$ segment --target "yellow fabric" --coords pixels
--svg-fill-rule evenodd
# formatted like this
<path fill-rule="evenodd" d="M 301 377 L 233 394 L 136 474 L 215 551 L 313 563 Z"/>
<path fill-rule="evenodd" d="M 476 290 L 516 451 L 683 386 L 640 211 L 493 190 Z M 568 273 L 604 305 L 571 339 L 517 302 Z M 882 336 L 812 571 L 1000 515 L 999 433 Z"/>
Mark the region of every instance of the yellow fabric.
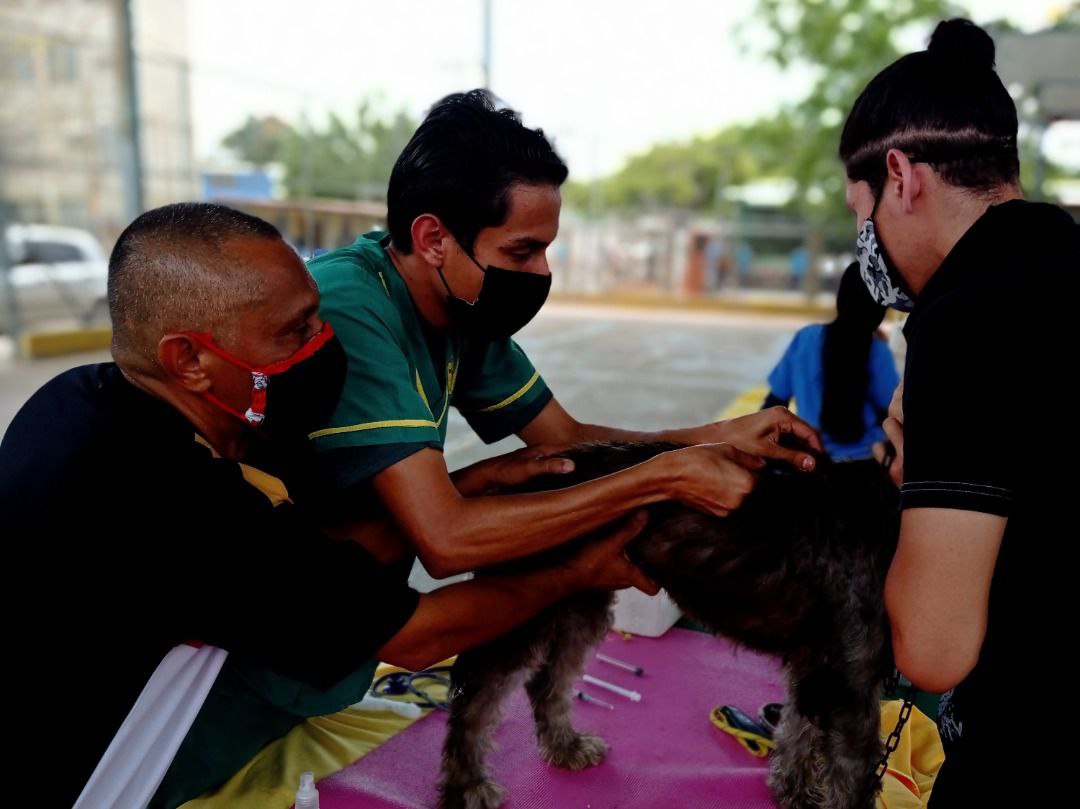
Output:
<path fill-rule="evenodd" d="M 440 415 L 435 423 L 436 427 L 441 426 L 443 421 L 446 416 L 448 408 L 448 404 L 452 396 L 456 382 L 458 367 L 458 361 L 447 362 L 445 392 L 443 396 L 443 407 Z M 415 383 L 417 391 L 432 417 L 434 416 L 418 370 L 415 373 Z"/>
<path fill-rule="evenodd" d="M 415 384 L 417 391 L 421 398 L 425 406 L 434 419 L 434 416 L 432 410 L 421 380 L 418 369 L 415 373 Z"/>
<path fill-rule="evenodd" d="M 503 400 L 498 403 L 482 409 L 478 412 L 492 412 L 503 408 L 511 404 L 519 399 L 527 393 L 535 384 L 539 378 L 539 372 L 537 371 L 532 376 L 520 389 Z"/>
<path fill-rule="evenodd" d="M 341 427 L 323 429 L 309 434 L 308 438 L 313 439 L 329 435 L 333 435 L 342 433 L 353 432 L 394 427 L 415 428 L 429 427 L 434 428 L 438 426 L 434 421 L 415 419 L 401 419 L 399 420 L 389 420 L 372 422 Z"/>
<path fill-rule="evenodd" d="M 903 729 L 899 745 L 889 759 L 889 767 L 883 780 L 883 789 L 877 800 L 878 809 L 917 809 L 926 805 L 935 779 L 945 757 L 936 724 L 915 706 L 908 722 Z M 884 739 L 895 727 L 902 702 L 895 700 L 882 703 L 882 734 Z"/>
<path fill-rule="evenodd" d="M 183 804 L 182 809 L 287 809 L 293 804 L 300 774 L 311 770 L 318 781 L 347 767 L 416 721 L 385 711 L 362 711 L 350 708 L 335 714 L 308 719 L 280 739 L 265 747 L 241 770 L 219 789 Z M 446 687 L 433 683 L 426 689 L 435 700 L 446 699 Z M 401 669 L 383 664 L 376 670 L 375 679 Z M 400 701 L 416 701 L 411 696 L 391 697 Z M 451 665 L 451 660 L 438 665 Z"/>
<path fill-rule="evenodd" d="M 459 360 L 455 359 L 447 363 L 445 381 L 445 393 L 443 397 L 443 404 L 442 411 L 436 422 L 440 428 L 447 414 L 449 402 L 453 394 L 456 383 L 458 366 Z"/>
<path fill-rule="evenodd" d="M 717 416 L 717 420 L 726 420 L 754 413 L 761 409 L 769 390 L 767 386 L 761 385 L 746 390 L 724 408 Z M 797 414 L 797 402 L 793 399 L 789 406 L 792 412 Z"/>
<path fill-rule="evenodd" d="M 717 706 L 710 713 L 710 721 L 719 729 L 731 735 L 752 755 L 756 757 L 763 757 L 768 755 L 776 746 L 772 739 L 762 735 L 741 729 L 730 724 L 722 709 L 722 706 Z"/>
<path fill-rule="evenodd" d="M 283 481 L 276 477 L 246 464 L 239 463 L 245 481 L 263 493 L 275 508 L 285 502 L 292 502 L 287 489 Z"/>
<path fill-rule="evenodd" d="M 218 790 L 185 803 L 182 809 L 286 809 L 293 804 L 300 774 L 311 770 L 318 780 L 345 768 L 414 722 L 389 712 L 359 711 L 351 708 L 333 715 L 308 719 L 285 736 L 263 749 L 238 773 Z"/>
<path fill-rule="evenodd" d="M 264 494 L 275 508 L 285 502 L 292 502 L 285 483 L 277 477 L 249 465 L 237 462 L 245 481 Z M 209 449 L 213 457 L 217 459 L 221 458 L 220 454 L 201 435 L 195 434 L 194 439 L 197 443 Z"/>
<path fill-rule="evenodd" d="M 460 365 L 460 358 L 456 358 L 451 362 L 447 363 L 446 389 L 447 393 L 444 404 L 443 413 L 444 417 L 449 401 L 456 388 L 456 384 Z M 438 422 L 442 423 L 442 416 Z"/>

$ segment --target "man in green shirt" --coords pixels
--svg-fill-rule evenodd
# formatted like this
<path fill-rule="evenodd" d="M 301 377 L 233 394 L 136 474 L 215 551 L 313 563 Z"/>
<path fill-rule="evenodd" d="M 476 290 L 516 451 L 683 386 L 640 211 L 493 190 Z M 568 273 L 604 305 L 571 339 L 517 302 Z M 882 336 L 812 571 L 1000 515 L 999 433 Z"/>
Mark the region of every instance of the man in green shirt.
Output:
<path fill-rule="evenodd" d="M 448 96 L 433 107 L 396 162 L 388 189 L 388 234 L 375 232 L 309 263 L 322 295 L 322 314 L 333 322 L 348 355 L 349 371 L 344 393 L 330 423 L 310 435 L 334 489 L 336 502 L 347 510 L 374 490 L 432 575 L 444 576 L 540 551 L 583 534 L 644 505 L 672 498 L 720 515 L 734 509 L 751 490 L 764 457 L 782 458 L 804 469 L 814 468 L 812 454 L 780 447 L 779 436 L 792 432 L 812 449 L 821 450 L 815 431 L 783 408 L 695 428 L 643 433 L 580 423 L 564 410 L 511 335 L 527 323 L 543 305 L 551 282 L 545 251 L 557 235 L 565 166 L 541 131 L 526 129 L 512 110 L 498 109 L 485 91 Z M 552 448 L 587 441 L 666 441 L 697 445 L 664 454 L 622 473 L 554 492 L 494 497 L 486 492 L 491 481 L 512 482 L 538 472 L 566 469 Z M 457 408 L 480 437 L 490 443 L 515 433 L 529 448 L 451 475 L 442 454 L 450 405 Z"/>

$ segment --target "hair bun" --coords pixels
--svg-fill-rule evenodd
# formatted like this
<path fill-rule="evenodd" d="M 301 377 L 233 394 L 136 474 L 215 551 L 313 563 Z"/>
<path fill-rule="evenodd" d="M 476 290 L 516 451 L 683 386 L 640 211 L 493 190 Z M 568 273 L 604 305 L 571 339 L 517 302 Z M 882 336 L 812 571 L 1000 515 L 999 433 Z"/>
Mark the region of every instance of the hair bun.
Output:
<path fill-rule="evenodd" d="M 960 18 L 940 22 L 934 31 L 929 43 L 927 50 L 938 62 L 950 69 L 972 72 L 993 71 L 995 63 L 995 43 L 987 32 L 969 20 Z"/>

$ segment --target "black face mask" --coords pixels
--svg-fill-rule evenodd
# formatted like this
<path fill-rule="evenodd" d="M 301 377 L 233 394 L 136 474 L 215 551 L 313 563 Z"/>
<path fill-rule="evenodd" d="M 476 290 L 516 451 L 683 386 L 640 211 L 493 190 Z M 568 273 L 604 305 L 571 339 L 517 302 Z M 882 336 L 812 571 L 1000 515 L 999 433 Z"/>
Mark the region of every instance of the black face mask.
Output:
<path fill-rule="evenodd" d="M 244 413 L 235 409 L 208 392 L 204 394 L 213 404 L 277 439 L 302 439 L 326 424 L 335 410 L 344 386 L 347 370 L 347 358 L 344 348 L 327 322 L 321 331 L 292 356 L 270 365 L 256 367 L 228 353 L 218 345 L 209 333 L 186 333 L 228 362 L 251 373 L 252 388 L 250 405 Z"/>
<path fill-rule="evenodd" d="M 274 437 L 305 438 L 311 433 L 325 426 L 335 411 L 346 381 L 347 357 L 341 341 L 334 335 L 317 351 L 304 361 L 271 378 L 266 413 L 266 431 Z"/>
<path fill-rule="evenodd" d="M 465 254 L 485 273 L 480 292 L 475 303 L 470 303 L 454 295 L 443 274 L 441 266 L 436 269 L 448 293 L 448 303 L 452 320 L 466 334 L 494 339 L 507 338 L 523 328 L 538 313 L 548 296 L 551 284 L 551 274 L 542 275 L 523 271 L 513 271 L 489 265 L 485 270 L 469 252 Z"/>

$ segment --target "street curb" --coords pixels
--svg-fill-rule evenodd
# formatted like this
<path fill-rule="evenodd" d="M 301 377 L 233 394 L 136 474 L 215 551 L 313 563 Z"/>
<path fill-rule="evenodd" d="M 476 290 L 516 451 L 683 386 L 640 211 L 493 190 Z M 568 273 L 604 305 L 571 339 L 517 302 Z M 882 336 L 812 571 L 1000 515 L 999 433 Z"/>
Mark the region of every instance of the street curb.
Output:
<path fill-rule="evenodd" d="M 110 326 L 89 328 L 34 332 L 27 332 L 21 336 L 20 344 L 23 356 L 30 358 L 39 358 L 54 357 L 68 354 L 104 350 L 111 346 L 112 332 Z"/>

